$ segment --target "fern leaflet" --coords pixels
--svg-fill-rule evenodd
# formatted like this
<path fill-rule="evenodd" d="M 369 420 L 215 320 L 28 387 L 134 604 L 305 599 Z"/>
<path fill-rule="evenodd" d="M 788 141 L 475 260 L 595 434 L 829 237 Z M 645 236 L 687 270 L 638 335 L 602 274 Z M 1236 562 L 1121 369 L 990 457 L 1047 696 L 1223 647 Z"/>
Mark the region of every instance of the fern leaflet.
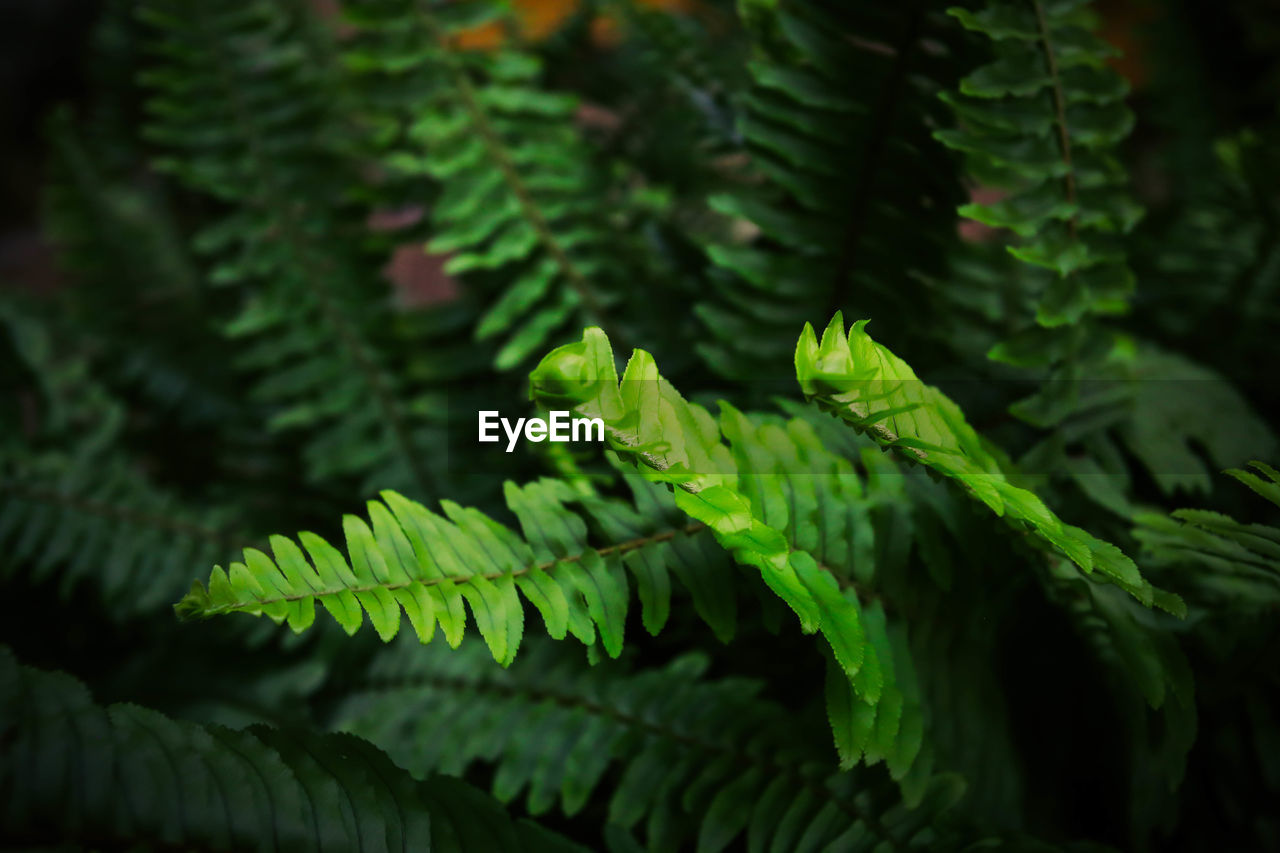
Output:
<path fill-rule="evenodd" d="M 1113 545 L 1098 539 L 1081 528 L 1063 523 L 1033 492 L 1012 484 L 994 447 L 983 440 L 965 419 L 959 407 L 936 388 L 924 384 L 907 363 L 876 342 L 865 331 L 866 320 L 854 324 L 845 335 L 843 318 L 837 313 L 819 341 L 812 327 L 807 324 L 796 349 L 796 373 L 806 397 L 887 447 L 899 448 L 907 457 L 958 482 L 996 514 L 1026 525 L 1040 538 L 1088 574 L 1095 569 L 1148 606 L 1154 604 L 1175 614 L 1186 613 L 1178 596 L 1154 588 L 1141 575 L 1133 561 Z"/>
<path fill-rule="evenodd" d="M 258 726 L 240 731 L 171 720 L 153 711 L 129 704 L 95 705 L 86 688 L 68 676 L 21 667 L 7 649 L 0 649 L 0 785 L 9 795 L 0 819 L 7 840 L 34 845 L 78 841 L 95 848 L 105 845 L 173 846 L 180 849 L 298 851 L 367 849 L 393 851 L 572 851 L 582 849 L 531 823 L 512 821 L 493 800 L 459 781 L 441 776 L 417 782 L 366 742 L 353 736 L 294 734 Z"/>
<path fill-rule="evenodd" d="M 495 761 L 494 794 L 506 802 L 526 791 L 529 811 L 538 816 L 559 803 L 565 814 L 574 815 L 603 788 L 613 788 L 607 802 L 610 822 L 629 830 L 643 825 L 650 850 L 670 850 L 696 838 L 698 851 L 717 851 L 736 841 L 758 849 L 795 849 L 801 835 L 796 821 L 784 819 L 791 809 L 807 814 L 831 809 L 833 818 L 821 833 L 824 845 L 862 832 L 892 844 L 909 845 L 915 836 L 903 825 L 911 812 L 889 812 L 896 799 L 870 770 L 854 774 L 834 773 L 826 756 L 801 734 L 806 720 L 822 724 L 815 714 L 800 716 L 758 696 L 762 684 L 739 678 L 709 680 L 705 655 L 686 654 L 659 668 L 633 671 L 620 660 L 584 669 L 555 644 L 530 640 L 527 652 L 507 671 L 484 665 L 485 651 L 466 641 L 456 652 L 398 643 L 376 658 L 369 674 L 353 685 L 339 685 L 347 696 L 337 712 L 336 725 L 371 739 L 414 773 L 442 772 L 460 774 L 477 761 Z M 931 779 L 925 811 L 934 814 L 959 788 L 951 776 Z M 863 797 L 843 798 L 850 791 L 877 790 L 877 801 L 870 805 Z M 430 738 L 432 730 L 448 723 L 454 736 L 448 739 Z M 536 721 L 537 738 L 520 734 L 526 721 Z M 748 802 L 767 806 L 752 816 Z"/>

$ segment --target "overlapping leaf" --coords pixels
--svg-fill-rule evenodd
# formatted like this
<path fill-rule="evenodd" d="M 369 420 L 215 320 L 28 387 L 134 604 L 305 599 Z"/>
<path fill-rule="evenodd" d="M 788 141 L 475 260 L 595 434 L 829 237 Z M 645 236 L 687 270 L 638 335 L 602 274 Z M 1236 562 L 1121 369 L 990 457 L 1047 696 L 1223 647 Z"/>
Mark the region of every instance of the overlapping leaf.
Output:
<path fill-rule="evenodd" d="M 292 734 L 261 727 L 240 731 L 171 720 L 151 710 L 128 704 L 96 706 L 85 687 L 65 674 L 44 672 L 19 665 L 6 648 L 0 656 L 0 789 L 7 793 L 0 820 L 7 842 L 43 847 L 77 842 L 93 848 L 113 845 L 239 851 L 479 851 L 570 851 L 582 849 L 528 821 L 513 821 L 491 798 L 457 780 L 441 776 L 418 782 L 368 743 L 351 735 Z"/>
<path fill-rule="evenodd" d="M 955 32 L 923 2 L 910 1 L 873 7 L 854 3 L 755 3 L 746 15 L 757 53 L 748 66 L 753 83 L 743 99 L 738 123 L 758 179 L 711 199 L 711 207 L 740 224 L 733 230 L 743 236 L 711 246 L 713 291 L 695 307 L 709 337 L 697 347 L 710 368 L 735 379 L 785 379 L 776 373 L 789 354 L 781 341 L 802 324 L 851 306 L 889 319 L 911 317 L 902 334 L 929 328 L 919 277 L 940 271 L 940 248 L 952 234 L 953 210 L 962 197 L 945 149 L 930 137 L 930 129 L 944 119 L 936 93 L 951 82 Z"/>
<path fill-rule="evenodd" d="M 590 328 L 580 343 L 563 346 L 547 355 L 531 375 L 532 397 L 541 406 L 603 419 L 608 445 L 650 481 L 673 485 L 676 506 L 706 526 L 739 563 L 757 568 L 765 584 L 795 612 L 805 633 L 820 632 L 827 641 L 840 675 L 828 705 L 842 760 L 849 763 L 883 756 L 897 731 L 897 721 L 883 723 L 883 751 L 852 730 L 888 713 L 896 717 L 912 688 L 899 692 L 891 659 L 890 642 L 878 617 L 865 625 L 855 582 L 854 553 L 842 513 L 857 512 L 858 483 L 848 463 L 834 461 L 803 423 L 782 424 L 754 421 L 723 402 L 719 424 L 703 407 L 688 402 L 660 375 L 650 354 L 636 349 L 619 381 L 609 340 L 600 329 Z M 896 776 L 906 772 L 919 748 L 920 729 L 909 727 L 896 749 L 900 762 L 890 765 Z M 838 571 L 818 561 L 825 557 L 844 560 Z M 722 431 L 733 447 L 721 443 Z"/>
<path fill-rule="evenodd" d="M 1085 572 L 1097 570 L 1145 604 L 1180 613 L 1184 609 L 1178 597 L 1153 588 L 1141 575 L 1133 561 L 1113 545 L 1098 539 L 1081 528 L 1062 522 L 1036 494 L 1012 483 L 994 449 L 968 424 L 958 406 L 937 389 L 922 382 L 907 363 L 876 342 L 864 331 L 868 320 L 853 324 L 846 337 L 843 318 L 837 313 L 819 341 L 812 327 L 807 325 L 796 348 L 796 373 L 806 397 L 887 447 L 899 449 L 907 457 L 956 481 L 995 513 L 1023 525 Z"/>
<path fill-rule="evenodd" d="M 336 724 L 379 744 L 410 771 L 460 774 L 477 761 L 497 764 L 492 791 L 505 802 L 525 793 L 529 811 L 538 816 L 557 805 L 570 816 L 607 797 L 609 822 L 627 829 L 642 828 L 650 850 L 670 850 L 696 838 L 698 851 L 718 851 L 736 841 L 755 849 L 794 849 L 802 833 L 788 811 L 809 815 L 835 807 L 832 819 L 817 834 L 825 845 L 859 830 L 909 843 L 911 833 L 898 835 L 899 822 L 840 798 L 848 788 L 815 741 L 806 735 L 795 714 L 759 696 L 761 683 L 741 678 L 709 679 L 706 655 L 689 653 L 661 667 L 635 671 L 621 661 L 586 668 L 553 643 L 531 641 L 525 654 L 508 670 L 486 666 L 485 652 L 469 640 L 456 651 L 421 649 L 402 641 L 388 648 L 358 680 L 337 713 Z M 886 782 L 865 769 L 856 776 L 858 787 L 883 789 Z M 751 815 L 752 802 L 770 805 L 761 815 Z M 955 779 L 936 779 L 935 790 L 955 785 Z M 445 726 L 453 733 L 447 740 L 430 736 Z"/>
<path fill-rule="evenodd" d="M 256 379 L 254 397 L 272 408 L 270 428 L 298 430 L 304 437 L 302 451 L 313 479 L 361 477 L 377 487 L 394 486 L 420 494 L 436 487 L 439 474 L 426 462 L 428 442 L 413 393 L 398 370 L 401 350 L 389 317 L 390 300 L 369 298 L 385 286 L 378 270 L 386 260 L 366 250 L 365 226 L 347 198 L 360 180 L 344 151 L 351 131 L 333 113 L 340 89 L 333 66 L 314 43 L 317 31 L 288 4 L 253 2 L 230 7 L 214 2 L 189 3 L 151 0 L 138 12 L 150 25 L 150 50 L 160 59 L 142 76 L 149 89 L 147 135 L 163 149 L 157 165 L 192 189 L 232 205 L 230 212 L 198 234 L 197 249 L 218 259 L 210 279 L 217 285 L 236 285 L 243 295 L 240 309 L 225 331 L 241 345 L 237 364 Z"/>

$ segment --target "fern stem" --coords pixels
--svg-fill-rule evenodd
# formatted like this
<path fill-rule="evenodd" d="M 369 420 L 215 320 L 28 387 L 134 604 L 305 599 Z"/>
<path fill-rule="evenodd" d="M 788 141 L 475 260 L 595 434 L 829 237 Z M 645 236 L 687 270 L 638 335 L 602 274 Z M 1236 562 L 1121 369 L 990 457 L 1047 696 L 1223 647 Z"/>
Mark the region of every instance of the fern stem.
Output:
<path fill-rule="evenodd" d="M 1076 185 L 1072 157 L 1072 150 L 1066 116 L 1065 97 L 1060 77 L 1056 55 L 1053 48 L 1043 7 L 1041 0 L 1029 0 L 1034 8 L 1041 42 L 1051 83 L 1051 90 L 1055 112 L 1055 123 L 1060 151 L 1066 170 L 1063 179 L 1067 203 L 1074 207 L 1076 200 Z M 1073 241 L 1077 238 L 1077 217 L 1074 210 L 1067 221 L 1068 232 Z"/>
<path fill-rule="evenodd" d="M 703 523 L 695 522 L 680 528 L 633 539 L 628 541 L 543 563 L 536 563 L 522 568 L 504 572 L 491 572 L 475 575 L 417 579 L 403 582 L 310 591 L 306 593 L 255 599 L 253 603 L 266 605 L 336 595 L 346 592 L 355 593 L 371 592 L 376 589 L 391 590 L 406 588 L 415 584 L 428 587 L 449 583 L 464 584 L 479 578 L 487 580 L 523 576 L 535 571 L 549 571 L 560 565 L 578 563 L 590 553 L 603 557 L 626 553 L 636 549 L 668 541 L 681 534 L 693 535 L 707 528 Z M 214 608 L 206 612 L 211 615 L 224 611 Z"/>
<path fill-rule="evenodd" d="M 550 571 L 561 565 L 578 563 L 591 552 L 603 558 L 670 541 L 680 535 L 692 536 L 710 529 L 703 522 L 693 522 L 681 528 L 669 530 L 546 562 L 533 564 L 522 568 L 504 572 L 491 572 L 475 575 L 417 579 L 402 582 L 327 589 L 296 594 L 255 599 L 253 603 L 265 605 L 325 597 L 348 592 L 358 594 L 380 589 L 389 591 L 417 585 L 428 587 L 449 583 L 458 584 L 468 583 L 478 578 L 491 581 L 507 577 L 518 577 L 537 571 Z M 879 601 L 883 604 L 888 604 L 880 595 L 867 589 L 824 564 L 818 563 L 818 568 L 831 574 L 841 589 L 853 589 L 861 601 Z M 219 613 L 218 609 L 210 609 L 209 614 Z"/>

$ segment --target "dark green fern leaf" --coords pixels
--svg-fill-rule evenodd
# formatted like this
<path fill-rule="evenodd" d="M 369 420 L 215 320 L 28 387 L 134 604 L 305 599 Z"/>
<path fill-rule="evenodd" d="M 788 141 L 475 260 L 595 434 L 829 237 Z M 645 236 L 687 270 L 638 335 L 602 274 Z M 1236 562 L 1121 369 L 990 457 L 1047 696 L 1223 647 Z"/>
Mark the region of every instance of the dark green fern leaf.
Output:
<path fill-rule="evenodd" d="M 513 822 L 496 802 L 459 781 L 440 776 L 417 782 L 366 742 L 349 735 L 295 734 L 259 727 L 240 731 L 171 720 L 155 712 L 130 704 L 96 705 L 83 685 L 66 675 L 22 667 L 5 648 L 0 655 L 0 788 L 7 796 L 0 820 L 7 842 L 34 845 L 77 843 L 94 848 L 114 845 L 236 851 L 400 850 L 405 851 L 569 851 L 582 849 L 528 822 Z"/>
<path fill-rule="evenodd" d="M 532 641 L 526 655 L 506 671 L 486 665 L 487 654 L 475 643 L 464 643 L 456 653 L 399 643 L 380 655 L 337 712 L 337 725 L 378 743 L 414 773 L 460 773 L 476 761 L 495 762 L 494 794 L 506 802 L 527 791 L 528 809 L 536 816 L 559 804 L 566 814 L 575 815 L 602 788 L 609 787 L 609 822 L 628 829 L 643 827 L 651 850 L 669 850 L 696 837 L 698 851 L 719 851 L 737 840 L 753 850 L 794 849 L 799 841 L 790 811 L 814 812 L 835 807 L 830 821 L 803 849 L 863 835 L 901 847 L 924 838 L 906 826 L 924 815 L 902 811 L 886 816 L 882 781 L 869 770 L 859 771 L 854 799 L 840 799 L 847 787 L 811 739 L 804 737 L 794 714 L 757 696 L 762 685 L 742 679 L 707 679 L 708 658 L 697 653 L 683 656 L 660 668 L 632 672 L 622 661 L 586 668 L 553 644 Z M 954 779 L 936 779 L 926 810 L 931 820 L 947 802 L 936 793 L 955 785 Z M 449 724 L 454 736 L 446 740 L 429 737 L 432 731 Z M 752 816 L 749 804 L 759 804 L 764 810 Z M 533 726 L 537 737 L 524 736 L 525 726 Z"/>
<path fill-rule="evenodd" d="M 709 254 L 720 270 L 713 276 L 715 295 L 696 306 L 711 339 L 698 349 L 713 370 L 735 378 L 774 378 L 791 353 L 779 343 L 789 331 L 849 307 L 886 318 L 911 317 L 912 326 L 894 331 L 906 335 L 928 328 L 918 299 L 919 277 L 939 271 L 941 245 L 949 238 L 960 189 L 946 167 L 947 154 L 930 136 L 930 126 L 942 119 L 935 98 L 941 85 L 947 85 L 954 37 L 928 3 L 911 0 L 885 8 L 836 3 L 773 3 L 760 25 L 761 54 L 748 64 L 754 82 L 743 103 L 740 127 L 761 180 L 748 189 L 713 197 L 714 209 L 748 225 L 755 237 L 710 247 Z"/>
<path fill-rule="evenodd" d="M 1049 4 L 1040 0 L 994 0 L 976 11 L 960 8 L 949 10 L 966 28 L 989 37 L 995 59 L 962 79 L 958 90 L 941 96 L 955 110 L 960 127 L 934 133 L 946 145 L 965 154 L 971 177 L 982 186 L 1003 192 L 1000 201 L 964 205 L 961 214 L 1014 235 L 1008 251 L 1028 264 L 1046 271 L 1034 287 L 1035 316 L 1022 318 L 1022 330 L 991 349 L 991 358 L 1025 366 L 1030 357 L 1051 367 L 1039 394 L 1015 405 L 1014 412 L 1032 423 L 1051 427 L 1086 406 L 1079 398 L 1081 381 L 1111 348 L 1106 333 L 1087 317 L 1125 314 L 1135 284 L 1121 242 L 1143 213 L 1127 192 L 1128 176 L 1114 153 L 1134 124 L 1124 100 L 1128 85 L 1105 61 L 1115 52 L 1093 33 L 1094 18 L 1085 0 Z"/>
<path fill-rule="evenodd" d="M 346 53 L 346 63 L 357 71 L 389 77 L 397 86 L 413 80 L 418 111 L 397 147 L 383 155 L 386 166 L 399 175 L 430 175 L 442 188 L 430 211 L 434 230 L 427 249 L 450 257 L 443 269 L 483 288 L 492 302 L 474 331 L 479 340 L 503 337 L 494 364 L 504 370 L 516 367 L 558 335 L 585 322 L 613 325 L 611 314 L 631 277 L 624 265 L 629 243 L 614 214 L 609 181 L 573 121 L 577 99 L 539 88 L 540 63 L 534 56 L 504 49 L 492 55 L 458 48 L 457 32 L 483 24 L 500 14 L 500 7 L 460 7 L 407 1 L 352 3 L 351 18 L 366 34 Z"/>
<path fill-rule="evenodd" d="M 330 115 L 335 71 L 314 61 L 313 34 L 287 5 L 254 1 L 231 9 L 217 3 L 178 3 L 156 0 L 139 11 L 151 27 L 151 49 L 163 62 L 143 75 L 151 90 L 149 136 L 167 152 L 156 164 L 192 188 L 233 206 L 227 215 L 198 235 L 197 248 L 219 258 L 211 279 L 220 285 L 238 285 L 244 294 L 242 307 L 226 331 L 239 341 L 238 365 L 258 377 L 254 396 L 275 408 L 270 428 L 304 431 L 303 454 L 314 479 L 361 476 L 373 487 L 393 485 L 419 493 L 433 491 L 440 473 L 427 466 L 426 440 L 418 432 L 412 394 L 397 371 L 398 351 L 390 324 L 390 293 L 377 271 L 382 261 L 364 253 L 363 226 L 344 205 L 349 189 L 360 182 L 342 157 L 348 131 Z M 370 298 L 381 287 L 386 297 Z"/>
<path fill-rule="evenodd" d="M 1181 581 L 1195 591 L 1195 598 L 1205 606 L 1231 604 L 1248 610 L 1274 608 L 1280 603 L 1280 528 L 1268 524 L 1240 522 L 1223 513 L 1199 509 L 1179 509 L 1167 515 L 1145 511 L 1134 516 L 1136 535 L 1152 565 L 1164 567 L 1166 572 L 1175 567 L 1196 567 L 1200 570 L 1186 574 Z M 1269 502 L 1280 508 L 1280 474 L 1264 463 L 1252 462 L 1253 471 L 1232 468 L 1226 472 Z"/>
<path fill-rule="evenodd" d="M 992 227 L 1008 229 L 1027 241 L 1009 248 L 1018 258 L 1057 274 L 1039 302 L 1036 321 L 1047 329 L 1075 323 L 1089 313 L 1112 314 L 1123 310 L 1133 281 L 1113 238 L 1128 232 L 1142 213 L 1126 192 L 1127 177 L 1112 152 L 1131 130 L 1133 117 L 1122 101 L 1128 90 L 1121 77 L 1104 64 L 1114 51 L 1091 32 L 1093 20 L 1085 2 L 1043 3 L 1038 0 L 1000 1 L 975 12 L 957 8 L 950 11 L 965 27 L 992 38 L 996 58 L 961 81 L 958 94 L 943 95 L 961 119 L 961 128 L 937 132 L 940 141 L 967 154 L 972 173 L 987 186 L 1008 191 L 1006 198 L 992 204 L 967 204 L 960 212 Z"/>
<path fill-rule="evenodd" d="M 35 395 L 23 380 L 6 390 L 29 401 L 27 429 L 6 429 L 0 436 L 0 545 L 5 550 L 0 576 L 38 582 L 57 577 L 64 592 L 85 581 L 94 585 L 103 602 L 121 616 L 152 612 L 185 586 L 190 560 L 215 561 L 226 553 L 238 520 L 235 510 L 190 501 L 147 478 L 141 461 L 120 448 L 126 408 L 93 378 L 91 363 L 65 351 L 43 323 L 15 306 L 0 303 L 4 341 L 38 386 Z"/>

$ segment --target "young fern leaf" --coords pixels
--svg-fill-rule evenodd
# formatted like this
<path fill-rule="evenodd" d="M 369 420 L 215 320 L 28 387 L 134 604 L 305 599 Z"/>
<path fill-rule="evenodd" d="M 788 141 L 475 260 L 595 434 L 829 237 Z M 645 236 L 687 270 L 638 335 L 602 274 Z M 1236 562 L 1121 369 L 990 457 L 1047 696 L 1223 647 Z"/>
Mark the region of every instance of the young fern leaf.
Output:
<path fill-rule="evenodd" d="M 588 328 L 581 342 L 560 347 L 546 356 L 531 375 L 531 397 L 545 409 L 572 409 L 576 414 L 603 419 L 607 444 L 650 481 L 673 486 L 676 506 L 710 530 L 716 539 L 739 563 L 756 568 L 767 587 L 798 616 L 804 633 L 821 632 L 833 655 L 845 688 L 829 690 L 829 713 L 843 764 L 885 755 L 899 728 L 884 715 L 896 716 L 913 688 L 900 689 L 882 656 L 891 648 L 880 620 L 864 625 L 858 592 L 849 571 L 851 555 L 845 541 L 828 552 L 846 561 L 839 571 L 818 561 L 828 553 L 823 534 L 840 529 L 839 513 L 848 510 L 837 500 L 821 501 L 811 484 L 822 477 L 779 475 L 789 460 L 821 469 L 820 453 L 810 455 L 788 432 L 795 433 L 812 448 L 821 448 L 811 430 L 795 424 L 789 430 L 753 421 L 723 402 L 720 424 L 702 407 L 688 402 L 659 373 L 650 354 L 636 349 L 619 381 L 610 344 L 600 328 Z M 912 724 L 894 750 L 893 774 L 901 777 L 919 752 L 920 728 Z M 863 737 L 845 731 L 882 719 L 882 740 L 872 749 Z M 852 470 L 845 462 L 845 469 L 822 472 L 852 480 Z M 721 432 L 733 443 L 732 449 L 721 442 Z M 810 491 L 796 486 L 808 480 Z"/>
<path fill-rule="evenodd" d="M 493 799 L 460 781 L 443 776 L 417 781 L 367 742 L 351 735 L 292 734 L 259 726 L 238 730 L 172 720 L 154 711 L 128 704 L 96 705 L 84 686 L 65 674 L 44 672 L 19 665 L 7 649 L 0 648 L 0 784 L 7 793 L 7 806 L 0 815 L 0 828 L 8 842 L 43 848 L 75 843 L 88 848 L 287 851 L 341 850 L 442 851 L 457 853 L 484 850 L 569 853 L 583 849 L 528 821 L 513 821 Z"/>
<path fill-rule="evenodd" d="M 981 185 L 1007 193 L 997 202 L 964 204 L 959 213 L 986 225 L 1010 230 L 1020 240 L 1007 248 L 1016 257 L 1051 274 L 1036 299 L 1033 324 L 994 347 L 989 357 L 1017 365 L 1053 364 L 1052 378 L 1036 397 L 1017 403 L 1012 411 L 1030 422 L 1051 427 L 1076 410 L 1083 363 L 1095 361 L 1110 348 L 1105 335 L 1086 320 L 1090 316 L 1125 313 L 1135 283 L 1120 242 L 1143 214 L 1127 192 L 1127 175 L 1113 152 L 1131 130 L 1134 118 L 1124 103 L 1128 85 L 1106 62 L 1115 51 L 1091 32 L 1093 18 L 1085 0 L 990 0 L 978 12 L 958 7 L 948 10 L 963 26 L 990 38 L 996 59 L 961 80 L 958 91 L 941 95 L 956 113 L 961 126 L 933 134 L 944 144 L 965 154 L 971 176 Z"/>
<path fill-rule="evenodd" d="M 865 333 L 866 320 L 853 324 L 846 337 L 842 315 L 836 314 L 819 341 L 812 327 L 807 324 L 797 345 L 795 361 L 797 377 L 806 397 L 884 446 L 895 448 L 910 460 L 926 466 L 961 484 L 972 496 L 1009 521 L 1023 523 L 1039 538 L 1088 574 L 1095 570 L 1148 606 L 1155 605 L 1177 615 L 1185 615 L 1185 607 L 1176 595 L 1156 589 L 1141 576 L 1134 562 L 1114 545 L 1098 539 L 1083 529 L 1063 522 L 1033 492 L 1012 484 L 995 452 L 966 421 L 960 408 L 941 392 L 919 380 L 910 366 Z"/>
<path fill-rule="evenodd" d="M 541 63 L 531 55 L 502 50 L 492 54 L 459 50 L 456 34 L 502 12 L 499 3 L 460 8 L 407 0 L 390 4 L 355 4 L 355 19 L 367 37 L 346 55 L 347 64 L 359 71 L 419 80 L 419 116 L 407 133 L 406 148 L 385 154 L 386 165 L 399 174 L 426 174 L 440 182 L 442 192 L 432 208 L 433 234 L 428 250 L 452 255 L 443 269 L 479 283 L 501 278 L 503 283 L 475 331 L 480 340 L 502 335 L 505 341 L 495 356 L 495 367 L 505 370 L 516 366 L 566 328 L 603 322 L 625 280 L 618 256 L 626 235 L 611 225 L 608 185 L 595 156 L 572 122 L 577 106 L 574 97 L 548 92 L 536 86 Z"/>
<path fill-rule="evenodd" d="M 855 595 L 846 600 L 831 574 L 821 569 L 808 553 L 792 550 L 784 534 L 753 515 L 750 500 L 738 487 L 737 464 L 729 448 L 720 442 L 720 430 L 712 416 L 700 406 L 688 403 L 659 373 L 651 355 L 642 350 L 634 351 L 620 383 L 616 373 L 610 341 L 599 328 L 588 328 L 580 343 L 566 345 L 551 351 L 531 374 L 532 399 L 545 408 L 568 408 L 581 415 L 603 419 L 608 446 L 633 463 L 648 480 L 674 485 L 676 505 L 697 521 L 707 525 L 719 541 L 738 561 L 759 569 L 767 585 L 795 611 L 806 634 L 821 630 L 851 679 L 860 672 L 865 647 Z"/>

